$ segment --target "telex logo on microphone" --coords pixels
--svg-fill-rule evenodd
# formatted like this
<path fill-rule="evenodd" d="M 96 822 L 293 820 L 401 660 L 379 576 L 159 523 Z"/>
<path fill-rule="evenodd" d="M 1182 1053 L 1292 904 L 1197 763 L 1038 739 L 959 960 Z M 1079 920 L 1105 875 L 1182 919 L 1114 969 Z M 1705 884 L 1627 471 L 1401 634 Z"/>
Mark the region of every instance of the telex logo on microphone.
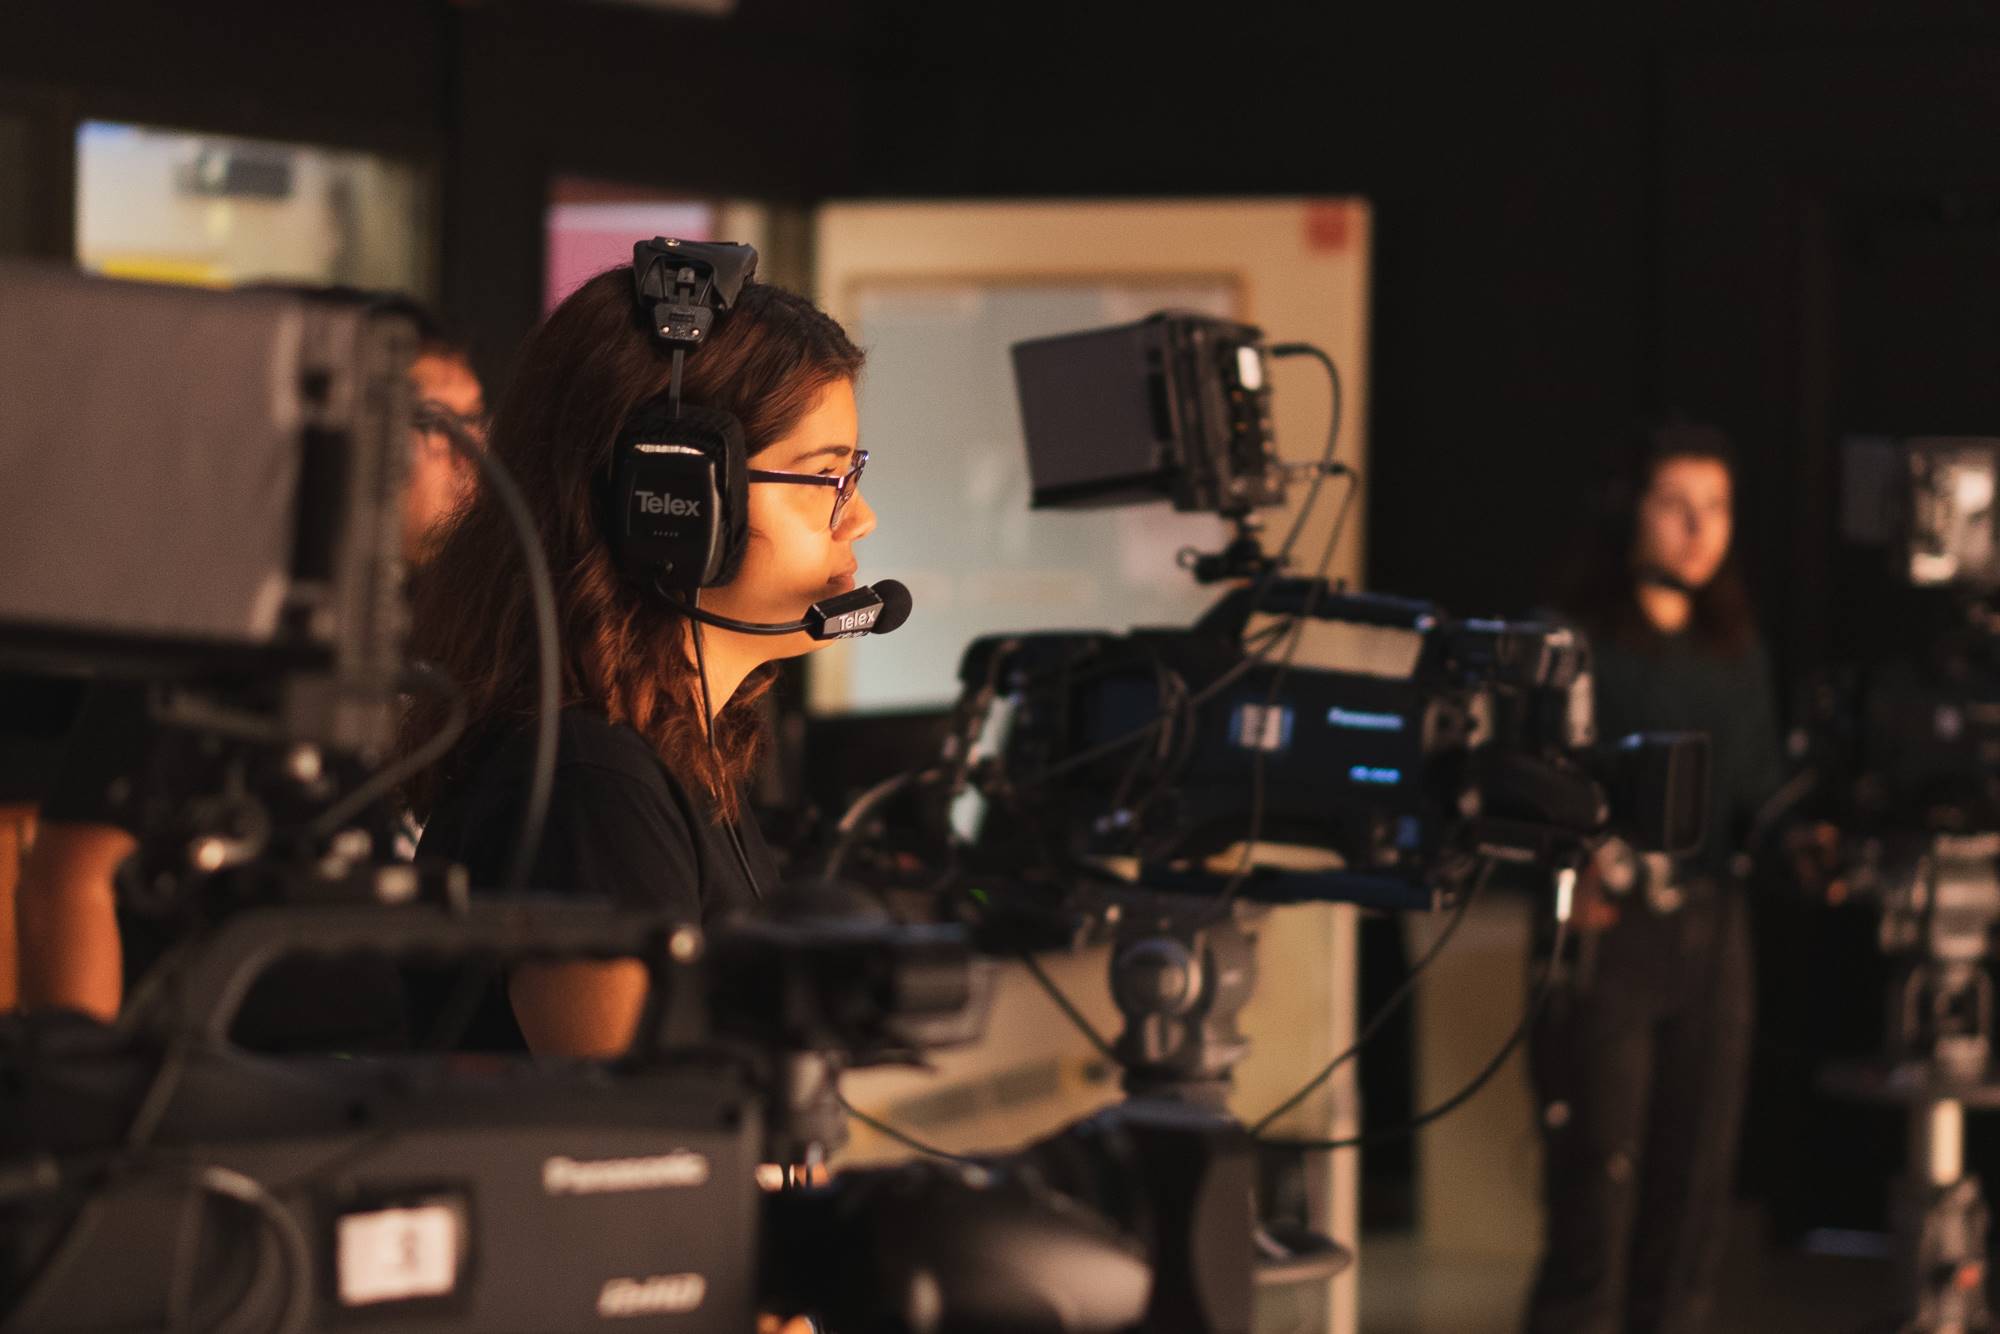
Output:
<path fill-rule="evenodd" d="M 824 632 L 830 636 L 841 636 L 862 633 L 871 628 L 879 616 L 880 607 L 873 607 L 832 617 L 826 620 Z"/>
<path fill-rule="evenodd" d="M 701 500 L 688 500 L 645 490 L 635 491 L 639 509 L 644 513 L 682 517 L 694 517 L 700 514 Z"/>

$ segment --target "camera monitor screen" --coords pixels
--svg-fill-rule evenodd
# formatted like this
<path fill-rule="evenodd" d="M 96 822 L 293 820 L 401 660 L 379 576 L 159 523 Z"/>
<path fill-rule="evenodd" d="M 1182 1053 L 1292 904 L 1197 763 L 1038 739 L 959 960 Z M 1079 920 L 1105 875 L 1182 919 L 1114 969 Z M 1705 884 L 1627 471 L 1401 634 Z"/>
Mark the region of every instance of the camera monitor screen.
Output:
<path fill-rule="evenodd" d="M 1169 500 L 1181 511 L 1239 514 L 1283 500 L 1283 485 L 1270 435 L 1270 399 L 1261 332 L 1254 327 L 1192 313 L 1161 310 L 1138 323 L 1017 342 L 1012 351 L 1036 507 L 1092 507 Z"/>

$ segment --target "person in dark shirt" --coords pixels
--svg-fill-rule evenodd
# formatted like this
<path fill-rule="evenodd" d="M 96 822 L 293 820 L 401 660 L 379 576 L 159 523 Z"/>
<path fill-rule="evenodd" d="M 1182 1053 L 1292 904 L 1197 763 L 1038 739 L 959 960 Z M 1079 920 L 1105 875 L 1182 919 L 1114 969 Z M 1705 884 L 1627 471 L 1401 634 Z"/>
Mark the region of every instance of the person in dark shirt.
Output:
<path fill-rule="evenodd" d="M 1757 810 L 1782 778 L 1770 670 L 1732 549 L 1734 465 L 1727 438 L 1715 428 L 1677 421 L 1649 428 L 1628 445 L 1628 468 L 1613 487 L 1601 549 L 1576 565 L 1584 577 L 1566 607 L 1592 638 L 1598 734 L 1609 739 L 1644 730 L 1700 731 L 1711 738 L 1712 784 L 1708 835 L 1699 853 L 1677 860 L 1604 854 L 1584 874 L 1576 916 L 1577 950 L 1557 975 L 1566 979 L 1531 1032 L 1530 1063 L 1544 1134 L 1546 1237 L 1526 1321 L 1530 1334 L 1688 1334 L 1706 1328 L 1725 1231 L 1751 1046 L 1752 984 L 1747 906 L 1730 867 Z"/>
<path fill-rule="evenodd" d="M 530 338 L 492 429 L 490 448 L 521 485 L 554 579 L 564 700 L 554 790 L 529 888 L 666 910 L 693 924 L 753 911 L 776 889 L 772 859 L 745 808 L 742 786 L 759 759 L 764 727 L 756 701 L 771 685 L 776 661 L 819 646 L 805 633 L 762 636 L 696 626 L 674 600 L 621 574 L 601 531 L 602 485 L 619 436 L 669 389 L 671 359 L 634 303 L 629 265 L 588 280 Z M 735 415 L 750 459 L 747 545 L 735 575 L 700 592 L 701 608 L 743 621 L 795 622 L 812 602 L 854 587 L 855 545 L 876 523 L 857 486 L 861 461 L 854 384 L 863 356 L 836 323 L 799 295 L 751 281 L 684 362 L 683 401 Z M 448 533 L 416 586 L 413 652 L 444 671 L 460 690 L 470 721 L 455 750 L 410 785 L 412 808 L 427 821 L 417 855 L 464 864 L 477 887 L 500 886 L 522 817 L 531 776 L 537 643 L 515 535 L 497 499 L 483 490 Z M 477 1045 L 512 1037 L 539 1053 L 603 1057 L 626 1047 L 645 995 L 646 973 L 637 960 L 519 965 L 506 977 L 503 1033 L 483 1032 Z M 406 722 L 406 744 L 412 749 L 444 724 L 447 702 L 419 699 Z"/>

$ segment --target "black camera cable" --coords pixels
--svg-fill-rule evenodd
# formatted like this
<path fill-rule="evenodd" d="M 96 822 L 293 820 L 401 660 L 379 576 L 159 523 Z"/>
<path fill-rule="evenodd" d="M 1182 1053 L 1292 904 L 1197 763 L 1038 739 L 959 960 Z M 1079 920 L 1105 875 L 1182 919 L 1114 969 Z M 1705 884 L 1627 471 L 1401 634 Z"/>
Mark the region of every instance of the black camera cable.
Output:
<path fill-rule="evenodd" d="M 1031 952 L 1023 951 L 1018 956 L 1030 975 L 1045 992 L 1068 1020 L 1099 1054 L 1118 1068 L 1123 1068 L 1124 1063 L 1112 1045 L 1096 1028 L 1075 1004 L 1048 975 L 1038 959 Z"/>
<path fill-rule="evenodd" d="M 942 1149 L 854 1107 L 836 1085 L 833 1092 L 834 1100 L 848 1116 L 893 1141 L 926 1156 L 949 1162 L 977 1165 L 983 1161 L 979 1158 Z"/>
<path fill-rule="evenodd" d="M 413 662 L 408 665 L 403 683 L 405 689 L 428 688 L 447 702 L 447 716 L 434 735 L 369 778 L 316 817 L 307 828 L 313 838 L 325 838 L 393 792 L 409 779 L 444 758 L 463 735 L 469 717 L 464 696 L 448 675 L 430 663 Z"/>
<path fill-rule="evenodd" d="M 113 1163 L 106 1183 L 158 1174 L 181 1175 L 200 1193 L 234 1203 L 248 1210 L 276 1244 L 277 1259 L 283 1267 L 283 1301 L 269 1328 L 277 1334 L 292 1334 L 305 1328 L 311 1301 L 312 1258 L 306 1234 L 269 1189 L 249 1176 L 216 1164 L 189 1163 L 165 1164 Z M 0 1331 L 26 1331 L 48 1327 L 46 1306 L 61 1296 L 60 1283 L 77 1264 L 97 1226 L 97 1199 L 88 1198 L 26 1282 L 25 1290 L 0 1323 Z M 177 1238 L 171 1279 L 169 1316 L 178 1328 L 184 1320 L 191 1283 L 184 1269 L 199 1243 L 185 1236 Z M 258 1247 L 252 1272 L 242 1287 L 245 1292 L 260 1288 L 266 1254 Z M 238 1313 L 214 1328 L 249 1334 Z"/>
<path fill-rule="evenodd" d="M 1739 880 L 1748 880 L 1754 871 L 1757 857 L 1765 851 L 1772 836 L 1822 785 L 1825 777 L 1817 766 L 1808 766 L 1795 773 L 1757 807 L 1740 842 L 1740 846 L 1730 860 L 1731 873 Z"/>
<path fill-rule="evenodd" d="M 512 895 L 526 889 L 545 829 L 556 771 L 561 688 L 560 641 L 555 599 L 546 556 L 530 510 L 520 488 L 504 464 L 490 453 L 453 413 L 421 411 L 416 424 L 442 433 L 455 451 L 474 464 L 516 536 L 529 586 L 537 646 L 536 732 L 530 783 L 515 847 L 505 868 L 501 889 Z"/>
<path fill-rule="evenodd" d="M 1336 460 L 1344 414 L 1344 388 L 1337 365 L 1324 350 L 1307 343 L 1284 343 L 1271 346 L 1271 356 L 1278 358 L 1309 357 L 1318 361 L 1327 374 L 1330 393 L 1329 424 L 1321 456 L 1313 465 L 1307 491 L 1277 554 L 1256 585 L 1245 614 L 1246 620 L 1256 615 L 1284 569 L 1289 567 L 1296 546 L 1317 507 L 1322 489 L 1329 477 L 1340 476 L 1349 484 L 1346 498 L 1334 522 L 1333 537 L 1316 570 L 1316 578 L 1322 581 L 1346 520 L 1347 508 L 1358 486 L 1358 474 Z M 1302 624 L 1318 601 L 1316 595 L 1309 597 L 1305 609 L 1289 618 L 1289 623 Z M 1225 686 L 1219 680 L 1196 696 L 1195 703 L 1202 703 Z M 1268 647 L 1250 657 L 1253 662 L 1269 661 Z M 1271 644 L 1282 641 L 1281 633 Z"/>
<path fill-rule="evenodd" d="M 1145 741 L 1161 728 L 1173 725 L 1172 716 L 1164 712 L 1136 728 L 1057 761 L 1013 784 L 1015 791 L 1028 790 Z M 1187 695 L 1179 702 L 1178 713 L 1190 722 L 1199 706 L 1246 675 L 1267 660 L 1271 650 L 1292 628 L 1292 621 L 1285 619 L 1245 638 L 1246 646 L 1253 646 L 1253 651 L 1201 690 Z"/>
<path fill-rule="evenodd" d="M 312 1250 L 305 1232 L 270 1191 L 255 1179 L 233 1169 L 209 1163 L 188 1169 L 191 1181 L 202 1194 L 241 1206 L 254 1216 L 258 1224 L 276 1244 L 277 1259 L 282 1266 L 280 1286 L 285 1298 L 270 1329 L 284 1334 L 304 1329 L 309 1311 L 313 1273 Z M 177 1237 L 174 1271 L 170 1283 L 170 1314 L 176 1329 L 183 1325 L 193 1280 L 187 1261 L 200 1251 L 198 1214 L 192 1236 Z M 249 1334 L 240 1311 L 213 1327 L 219 1332 Z M 261 1286 L 263 1251 L 259 1247 L 255 1267 L 243 1290 L 252 1293 Z"/>
<path fill-rule="evenodd" d="M 461 417 L 437 404 L 421 405 L 414 424 L 441 433 L 456 453 L 476 466 L 484 486 L 494 498 L 515 537 L 528 582 L 537 648 L 535 735 L 528 790 L 515 845 L 504 868 L 500 889 L 507 896 L 527 890 L 546 826 L 558 758 L 561 681 L 561 648 L 555 597 L 546 554 L 525 497 L 505 464 L 491 453 Z M 426 1050 L 439 1050 L 454 1046 L 475 1013 L 495 970 L 490 966 L 466 966 L 442 1004 L 422 1042 Z M 446 753 L 457 738 L 439 746 L 449 727 L 405 760 L 412 773 L 419 771 L 418 758 L 434 749 Z"/>
<path fill-rule="evenodd" d="M 1133 827 L 1142 827 L 1144 813 L 1170 787 L 1174 775 L 1192 752 L 1195 731 L 1192 696 L 1183 678 L 1156 659 L 1153 664 L 1155 697 L 1159 702 L 1160 723 L 1151 746 L 1135 746 L 1131 762 L 1127 765 L 1111 796 L 1109 809 L 1123 813 Z M 1144 794 L 1134 801 L 1133 792 L 1150 767 L 1152 780 Z"/>
<path fill-rule="evenodd" d="M 1311 1140 L 1266 1137 L 1260 1141 L 1281 1148 L 1315 1151 L 1363 1148 L 1408 1138 L 1418 1130 L 1452 1112 L 1478 1094 L 1526 1039 L 1553 991 L 1559 971 L 1557 966 L 1567 941 L 1573 884 L 1570 890 L 1559 890 L 1555 932 L 1549 959 L 1515 1029 L 1491 1059 L 1466 1084 L 1448 1098 L 1398 1125 L 1341 1139 Z"/>
<path fill-rule="evenodd" d="M 989 656 L 985 679 L 971 697 L 971 707 L 963 697 L 955 709 L 942 763 L 903 771 L 876 783 L 851 801 L 835 825 L 836 838 L 819 877 L 823 886 L 832 886 L 856 844 L 868 832 L 868 819 L 880 807 L 908 788 L 944 782 L 952 784 L 954 796 L 972 781 L 974 751 L 983 732 L 993 698 L 998 692 L 1002 670 L 1015 641 L 1008 641 Z"/>
<path fill-rule="evenodd" d="M 1282 567 L 1302 533 L 1325 479 L 1338 467 L 1335 459 L 1344 412 L 1343 384 L 1336 364 L 1324 350 L 1307 343 L 1285 343 L 1271 346 L 1271 355 L 1278 358 L 1309 357 L 1318 360 L 1327 372 L 1331 394 L 1329 431 L 1321 458 L 1315 467 L 1305 498 L 1280 550 L 1278 568 Z"/>
<path fill-rule="evenodd" d="M 882 805 L 908 788 L 934 782 L 946 776 L 947 771 L 940 767 L 932 766 L 897 773 L 873 785 L 852 802 L 836 824 L 836 840 L 820 876 L 822 885 L 833 885 L 851 852 L 867 829 L 866 820 Z"/>
<path fill-rule="evenodd" d="M 714 734 L 718 719 L 712 700 L 705 658 L 703 627 L 700 621 L 690 615 L 688 622 L 692 638 L 706 736 L 711 757 L 720 762 L 720 750 Z M 760 903 L 764 900 L 764 891 L 755 874 L 734 820 L 724 820 L 723 826 L 738 865 L 755 900 Z M 698 593 L 690 593 L 689 606 L 698 606 Z"/>
<path fill-rule="evenodd" d="M 1096 1052 L 1115 1066 L 1122 1068 L 1124 1064 L 1113 1046 L 1047 972 L 1033 950 L 1019 949 L 1009 955 L 1022 964 L 1029 976 L 1057 1008 L 1068 1022 L 1085 1038 Z M 948 874 L 938 885 L 937 892 L 942 893 L 955 877 Z M 976 905 L 979 901 L 973 897 L 972 902 Z"/>
<path fill-rule="evenodd" d="M 1417 982 L 1448 944 L 1491 879 L 1495 863 L 1485 860 L 1466 892 L 1461 895 L 1444 927 L 1408 971 L 1399 985 L 1378 1008 L 1348 1046 L 1329 1060 L 1310 1080 L 1250 1127 L 1253 1136 L 1261 1136 L 1272 1124 L 1301 1103 L 1328 1080 L 1344 1064 L 1355 1057 L 1377 1036 L 1389 1019 L 1399 1012 L 1414 993 Z"/>

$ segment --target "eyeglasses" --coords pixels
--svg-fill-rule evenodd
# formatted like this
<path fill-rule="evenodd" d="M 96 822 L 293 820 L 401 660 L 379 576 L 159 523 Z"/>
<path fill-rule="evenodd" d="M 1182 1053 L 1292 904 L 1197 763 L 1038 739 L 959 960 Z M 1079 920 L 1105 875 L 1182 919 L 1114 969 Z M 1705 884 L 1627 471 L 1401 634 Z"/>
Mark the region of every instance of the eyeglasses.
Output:
<path fill-rule="evenodd" d="M 412 427 L 423 434 L 442 433 L 474 448 L 483 449 L 488 435 L 488 423 L 485 418 L 460 413 L 437 400 L 421 399 L 415 406 L 411 420 Z"/>
<path fill-rule="evenodd" d="M 864 449 L 855 451 L 851 466 L 841 474 L 830 476 L 752 469 L 746 472 L 747 481 L 755 482 L 837 487 L 829 522 L 829 531 L 837 529 L 846 506 L 858 490 L 862 474 L 869 458 L 869 451 Z"/>

